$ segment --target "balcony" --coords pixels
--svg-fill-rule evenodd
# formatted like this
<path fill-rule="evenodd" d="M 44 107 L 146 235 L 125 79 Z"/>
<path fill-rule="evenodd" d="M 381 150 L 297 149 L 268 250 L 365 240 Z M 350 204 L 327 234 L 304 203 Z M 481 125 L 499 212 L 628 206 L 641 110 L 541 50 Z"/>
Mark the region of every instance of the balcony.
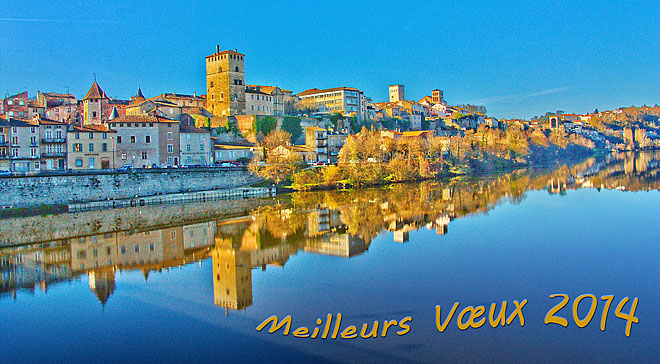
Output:
<path fill-rule="evenodd" d="M 66 139 L 64 138 L 42 138 L 41 141 L 42 143 L 47 144 L 66 143 Z"/>
<path fill-rule="evenodd" d="M 316 153 L 319 154 L 327 154 L 328 152 L 327 148 L 318 148 L 317 146 L 316 151 Z"/>
<path fill-rule="evenodd" d="M 322 140 L 318 140 L 317 138 L 315 145 L 318 147 L 327 147 L 327 141 L 326 139 Z"/>
<path fill-rule="evenodd" d="M 62 151 L 63 152 L 58 152 L 55 151 L 51 152 L 42 152 L 41 155 L 42 158 L 62 158 L 66 157 L 66 153 Z"/>

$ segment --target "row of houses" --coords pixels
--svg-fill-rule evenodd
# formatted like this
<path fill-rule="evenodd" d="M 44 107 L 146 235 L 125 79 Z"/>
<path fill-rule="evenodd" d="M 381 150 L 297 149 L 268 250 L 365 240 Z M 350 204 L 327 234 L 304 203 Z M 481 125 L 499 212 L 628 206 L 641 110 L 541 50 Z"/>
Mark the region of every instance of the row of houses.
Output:
<path fill-rule="evenodd" d="M 125 115 L 110 120 L 107 125 L 81 124 L 71 124 L 39 117 L 30 120 L 18 118 L 0 118 L 0 170 L 24 173 L 35 173 L 47 171 L 111 169 L 127 165 L 137 168 L 202 166 L 251 159 L 256 147 L 248 145 L 234 145 L 218 142 L 208 130 L 182 124 L 178 121 L 161 117 L 142 115 Z"/>

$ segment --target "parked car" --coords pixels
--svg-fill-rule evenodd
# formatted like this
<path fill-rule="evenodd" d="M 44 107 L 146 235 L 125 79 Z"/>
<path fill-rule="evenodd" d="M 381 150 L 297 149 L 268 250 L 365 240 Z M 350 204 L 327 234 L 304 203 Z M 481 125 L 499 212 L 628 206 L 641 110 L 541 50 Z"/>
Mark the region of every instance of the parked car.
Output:
<path fill-rule="evenodd" d="M 10 176 L 13 174 L 8 170 L 0 170 L 0 176 Z"/>
<path fill-rule="evenodd" d="M 129 171 L 133 170 L 133 166 L 128 164 L 126 164 L 117 169 L 120 171 Z"/>

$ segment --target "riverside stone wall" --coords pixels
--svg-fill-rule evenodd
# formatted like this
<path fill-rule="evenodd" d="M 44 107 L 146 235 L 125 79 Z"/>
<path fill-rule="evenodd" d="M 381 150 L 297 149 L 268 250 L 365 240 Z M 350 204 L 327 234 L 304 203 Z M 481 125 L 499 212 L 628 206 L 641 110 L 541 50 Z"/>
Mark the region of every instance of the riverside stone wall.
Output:
<path fill-rule="evenodd" d="M 239 215 L 245 215 L 257 207 L 274 203 L 275 198 L 238 198 L 240 199 L 224 200 L 194 203 L 157 205 L 71 213 L 66 213 L 43 216 L 14 217 L 0 220 L 0 247 L 36 243 L 56 242 L 65 239 L 76 237 L 124 231 L 136 232 L 209 221 Z"/>
<path fill-rule="evenodd" d="M 160 194 L 228 188 L 248 185 L 258 181 L 258 177 L 243 169 L 199 168 L 201 169 L 188 169 L 109 173 L 91 173 L 45 176 L 35 176 L 0 178 L 0 207 L 23 208 L 37 207 L 44 205 L 58 205 L 112 199 L 120 199 L 149 196 Z"/>

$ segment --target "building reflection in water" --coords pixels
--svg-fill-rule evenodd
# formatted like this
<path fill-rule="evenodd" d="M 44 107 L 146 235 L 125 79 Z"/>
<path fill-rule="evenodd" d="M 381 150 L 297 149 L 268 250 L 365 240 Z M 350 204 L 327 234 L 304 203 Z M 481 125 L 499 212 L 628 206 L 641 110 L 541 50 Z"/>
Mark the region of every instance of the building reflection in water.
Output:
<path fill-rule="evenodd" d="M 300 251 L 346 258 L 355 257 L 367 251 L 373 239 L 386 230 L 395 242 L 408 242 L 411 231 L 427 228 L 439 235 L 446 234 L 451 220 L 472 214 L 486 212 L 504 200 L 521 201 L 528 189 L 546 189 L 550 193 L 564 194 L 568 190 L 582 188 L 633 190 L 659 190 L 660 152 L 612 154 L 602 159 L 592 158 L 576 166 L 562 167 L 549 173 L 514 173 L 485 180 L 469 181 L 435 182 L 392 186 L 388 190 L 370 189 L 357 191 L 298 193 L 274 206 L 265 206 L 254 210 L 247 216 L 236 218 L 140 231 L 120 231 L 88 236 L 79 236 L 43 243 L 0 249 L 0 299 L 15 297 L 17 290 L 32 291 L 38 288 L 46 292 L 50 285 L 79 278 L 87 274 L 90 289 L 103 306 L 110 300 L 115 289 L 116 275 L 126 271 L 141 271 L 146 281 L 152 271 L 158 272 L 211 258 L 214 304 L 227 310 L 242 310 L 253 304 L 252 269 L 283 268 L 289 258 Z"/>

